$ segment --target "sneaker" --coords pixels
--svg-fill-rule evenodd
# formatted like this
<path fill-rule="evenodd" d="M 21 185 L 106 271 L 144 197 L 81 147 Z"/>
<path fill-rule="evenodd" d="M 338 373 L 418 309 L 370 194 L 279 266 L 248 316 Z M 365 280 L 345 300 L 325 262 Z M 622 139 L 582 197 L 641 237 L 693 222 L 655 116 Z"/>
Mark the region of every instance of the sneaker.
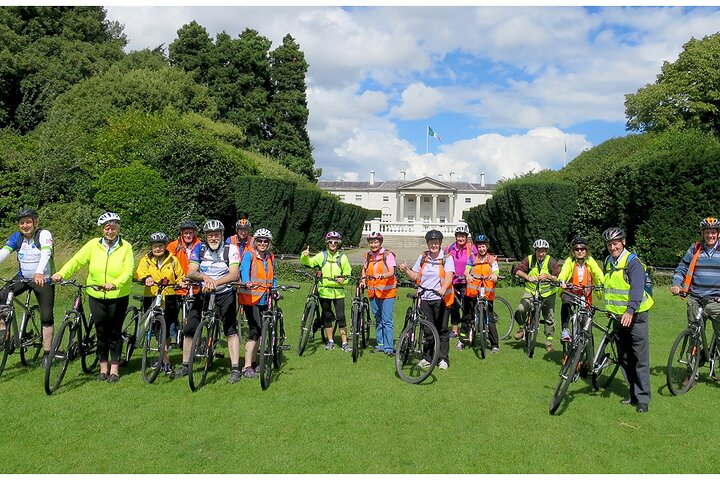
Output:
<path fill-rule="evenodd" d="M 431 364 L 431 362 L 430 362 L 425 359 L 421 359 L 418 363 L 417 366 L 422 369 L 428 368 Z"/>
<path fill-rule="evenodd" d="M 464 349 L 464 345 L 463 345 L 462 341 L 458 340 L 457 344 L 456 345 L 456 350 L 461 351 Z"/>
<path fill-rule="evenodd" d="M 451 331 L 449 335 L 449 338 L 456 338 L 458 337 L 458 333 L 453 331 Z"/>
<path fill-rule="evenodd" d="M 100 373 L 96 378 L 97 381 L 107 381 L 108 379 L 109 378 L 107 373 Z"/>
<path fill-rule="evenodd" d="M 495 346 L 496 347 L 492 347 L 491 352 L 492 353 L 499 353 L 500 350 L 499 347 Z"/>
<path fill-rule="evenodd" d="M 712 381 L 716 381 L 714 382 L 720 381 L 720 376 L 716 370 L 715 372 L 711 373 L 709 377 Z"/>
<path fill-rule="evenodd" d="M 119 375 L 115 374 L 110 374 L 107 380 L 108 383 L 115 383 L 119 381 Z"/>
<path fill-rule="evenodd" d="M 172 375 L 172 369 L 170 364 L 168 363 L 163 363 L 161 368 L 165 375 L 170 376 Z"/>
<path fill-rule="evenodd" d="M 377 346 L 371 351 L 374 353 L 383 353 L 386 351 L 382 348 L 384 347 Z"/>
<path fill-rule="evenodd" d="M 438 368 L 442 370 L 447 370 L 449 367 L 448 363 L 444 360 L 444 359 L 440 361 L 438 365 Z"/>
<path fill-rule="evenodd" d="M 524 329 L 520 329 L 514 336 L 514 337 L 516 340 L 520 340 L 524 339 L 524 335 L 525 335 Z"/>
<path fill-rule="evenodd" d="M 545 343 L 545 347 L 547 352 L 550 353 L 553 351 L 552 339 L 547 339 Z"/>
<path fill-rule="evenodd" d="M 153 362 L 153 365 L 152 363 L 151 369 L 156 369 L 158 367 L 159 361 L 156 360 L 157 361 Z"/>
<path fill-rule="evenodd" d="M 334 349 L 334 345 L 335 346 L 333 341 L 328 341 L 325 347 L 326 350 L 330 350 Z"/>
<path fill-rule="evenodd" d="M 181 378 L 187 376 L 189 371 L 188 367 L 184 365 L 181 365 L 180 367 L 173 372 L 173 378 L 178 379 L 176 378 Z"/>
<path fill-rule="evenodd" d="M 348 343 L 346 342 L 347 343 L 343 343 L 341 348 L 343 352 L 351 352 L 352 350 Z"/>
<path fill-rule="evenodd" d="M 249 367 L 243 368 L 242 373 L 246 378 L 255 378 L 257 375 L 256 369 L 251 366 Z"/>
<path fill-rule="evenodd" d="M 239 370 L 235 369 L 231 370 L 230 375 L 228 381 L 229 384 L 233 384 L 238 383 L 241 379 L 242 375 L 240 371 L 241 370 Z"/>
<path fill-rule="evenodd" d="M 569 342 L 571 341 L 571 337 L 570 333 L 568 329 L 564 328 L 561 332 L 561 342 Z"/>
<path fill-rule="evenodd" d="M 390 350 L 385 350 L 384 353 L 389 356 L 395 356 L 395 352 L 396 353 L 394 349 L 388 349 Z"/>

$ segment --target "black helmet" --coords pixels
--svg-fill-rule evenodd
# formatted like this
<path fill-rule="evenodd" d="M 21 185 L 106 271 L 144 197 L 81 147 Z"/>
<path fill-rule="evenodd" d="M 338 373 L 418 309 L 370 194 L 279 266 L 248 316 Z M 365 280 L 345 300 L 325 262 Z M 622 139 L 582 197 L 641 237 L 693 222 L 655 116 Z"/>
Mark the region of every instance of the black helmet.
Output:
<path fill-rule="evenodd" d="M 625 231 L 618 227 L 610 227 L 603 232 L 602 237 L 606 243 L 616 240 L 622 240 L 626 238 Z"/>
<path fill-rule="evenodd" d="M 425 238 L 426 242 L 432 240 L 438 240 L 442 241 L 443 237 L 443 233 L 438 230 L 434 229 L 429 231 L 425 234 Z"/>
<path fill-rule="evenodd" d="M 161 232 L 154 232 L 156 233 L 152 233 L 149 237 L 149 243 L 152 244 L 157 243 L 161 243 L 168 244 L 169 240 L 167 235 L 165 233 Z"/>
<path fill-rule="evenodd" d="M 575 236 L 577 237 L 574 237 L 571 243 L 572 246 L 579 245 L 587 245 L 587 241 L 584 237 L 580 236 Z"/>
<path fill-rule="evenodd" d="M 34 219 L 38 219 L 38 214 L 36 210 L 28 208 L 22 208 L 17 214 L 17 220 L 19 220 L 26 217 L 30 217 Z"/>
<path fill-rule="evenodd" d="M 192 229 L 196 231 L 198 230 L 198 226 L 197 225 L 194 221 L 189 220 L 185 220 L 180 223 L 179 228 L 180 230 L 187 229 Z"/>

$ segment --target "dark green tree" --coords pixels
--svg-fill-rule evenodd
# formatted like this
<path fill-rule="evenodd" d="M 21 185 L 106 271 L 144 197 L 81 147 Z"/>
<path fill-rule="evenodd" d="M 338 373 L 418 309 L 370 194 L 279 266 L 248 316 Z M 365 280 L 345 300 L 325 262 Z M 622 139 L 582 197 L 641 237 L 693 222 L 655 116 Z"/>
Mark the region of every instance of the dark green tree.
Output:
<path fill-rule="evenodd" d="M 207 84 L 208 69 L 212 66 L 214 46 L 213 42 L 206 29 L 195 21 L 183 26 L 177 31 L 178 37 L 169 45 L 169 59 L 171 64 L 180 67 L 185 71 L 191 73 L 194 79 L 200 83 Z"/>

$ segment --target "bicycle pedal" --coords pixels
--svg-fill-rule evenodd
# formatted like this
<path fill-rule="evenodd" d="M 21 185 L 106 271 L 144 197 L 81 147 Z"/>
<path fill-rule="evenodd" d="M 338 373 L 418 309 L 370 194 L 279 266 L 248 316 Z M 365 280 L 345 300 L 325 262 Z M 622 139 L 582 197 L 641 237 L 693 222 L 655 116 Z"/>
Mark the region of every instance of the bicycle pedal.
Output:
<path fill-rule="evenodd" d="M 277 348 L 279 348 L 279 350 L 290 350 L 291 348 L 291 346 L 289 345 L 281 345 Z"/>

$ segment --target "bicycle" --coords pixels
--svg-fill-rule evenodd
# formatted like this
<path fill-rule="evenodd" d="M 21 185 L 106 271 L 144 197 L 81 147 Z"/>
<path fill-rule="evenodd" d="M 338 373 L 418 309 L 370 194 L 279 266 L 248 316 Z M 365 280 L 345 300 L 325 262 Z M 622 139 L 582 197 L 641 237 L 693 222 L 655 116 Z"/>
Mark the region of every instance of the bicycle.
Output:
<path fill-rule="evenodd" d="M 603 336 L 595 353 L 591 373 L 591 380 L 593 387 L 596 391 L 607 388 L 617 373 L 620 367 L 619 346 L 619 337 L 615 327 L 619 324 L 619 317 L 613 314 L 608 313 L 609 320 L 606 327 L 596 324 L 596 327 L 603 332 Z"/>
<path fill-rule="evenodd" d="M 83 305 L 83 291 L 89 288 L 99 291 L 103 291 L 103 287 L 99 285 L 82 285 L 73 280 L 67 281 L 63 280 L 58 285 L 75 287 L 76 291 L 72 308 L 66 311 L 64 319 L 54 338 L 45 367 L 44 384 L 45 392 L 49 395 L 53 394 L 60 387 L 70 362 L 80 356 L 82 370 L 88 374 L 93 374 L 99 360 L 97 354 L 97 342 L 93 331 L 94 323 L 92 315 L 86 317 Z"/>
<path fill-rule="evenodd" d="M 489 311 L 489 301 L 486 297 L 486 291 L 483 282 L 487 277 L 483 276 L 473 276 L 481 282 L 474 311 L 473 321 L 470 323 L 468 331 L 468 341 L 473 348 L 479 344 L 480 348 L 481 360 L 486 358 L 487 341 L 489 337 L 490 318 Z M 493 315 L 498 331 L 498 341 L 509 337 L 512 332 L 513 326 L 512 308 L 506 300 L 496 294 L 493 305 Z M 505 307 L 499 309 L 504 313 L 507 309 L 507 328 L 502 327 L 503 317 L 497 313 L 499 304 Z M 506 330 L 502 337 L 499 332 L 501 328 Z M 478 332 L 480 335 L 480 341 L 477 340 Z M 499 275 L 498 280 L 504 278 Z M 499 329 L 497 325 L 501 325 Z"/>
<path fill-rule="evenodd" d="M 439 360 L 439 334 L 434 324 L 423 316 L 420 310 L 422 302 L 422 294 L 426 292 L 432 292 L 442 298 L 438 292 L 415 284 L 401 283 L 399 287 L 415 288 L 416 292 L 407 294 L 407 297 L 413 300 L 413 304 L 407 310 L 402 331 L 398 338 L 395 359 L 396 372 L 403 381 L 413 384 L 419 384 L 429 377 Z"/>
<path fill-rule="evenodd" d="M 366 287 L 361 287 L 362 277 L 351 277 L 356 283 L 355 295 L 352 299 L 351 308 L 351 332 L 352 342 L 351 346 L 353 363 L 358 361 L 360 346 L 365 350 L 369 344 L 370 336 L 370 306 L 369 301 L 365 293 Z"/>
<path fill-rule="evenodd" d="M 306 349 L 311 335 L 314 339 L 314 334 L 318 329 L 321 333 L 321 338 L 323 343 L 327 343 L 327 336 L 325 330 L 322 325 L 320 315 L 320 301 L 318 291 L 319 282 L 324 278 L 321 271 L 317 270 L 312 274 L 303 270 L 295 270 L 301 275 L 312 280 L 313 284 L 307 297 L 300 322 L 300 333 L 298 347 L 298 355 L 302 356 Z"/>
<path fill-rule="evenodd" d="M 0 320 L 5 326 L 5 332 L 0 360 L 0 376 L 4 370 L 8 357 L 18 349 L 22 366 L 31 366 L 36 363 L 42 347 L 42 327 L 40 323 L 38 305 L 30 305 L 32 290 L 28 290 L 25 302 L 18 301 L 13 292 L 12 286 L 19 283 L 30 283 L 32 279 L 19 278 L 10 280 L 0 279 L 9 287 L 5 304 L 0 305 Z M 17 323 L 16 313 L 13 305 L 13 300 L 23 311 L 19 329 Z"/>
<path fill-rule="evenodd" d="M 554 415 L 561 403 L 571 383 L 575 382 L 579 376 L 587 376 L 587 369 L 583 367 L 593 356 L 593 336 L 592 327 L 594 323 L 594 316 L 597 311 L 604 311 L 588 302 L 584 295 L 586 291 L 598 290 L 603 287 L 593 286 L 589 287 L 571 286 L 577 289 L 581 289 L 583 294 L 578 295 L 569 291 L 564 292 L 570 297 L 576 309 L 571 319 L 572 329 L 571 341 L 566 343 L 568 348 L 564 348 L 559 377 L 550 401 L 549 412 Z"/>
<path fill-rule="evenodd" d="M 680 333 L 674 342 L 669 355 L 666 370 L 666 379 L 668 388 L 672 395 L 676 396 L 681 395 L 690 390 L 699 377 L 699 369 L 705 362 L 709 362 L 710 370 L 710 378 L 717 378 L 715 368 L 720 357 L 720 345 L 718 345 L 718 333 L 714 331 L 709 347 L 707 342 L 706 327 L 707 316 L 705 312 L 705 308 L 709 302 L 718 301 L 714 298 L 700 298 L 696 315 Z"/>
<path fill-rule="evenodd" d="M 262 390 L 269 388 L 272 378 L 273 365 L 278 370 L 282 363 L 282 351 L 291 349 L 289 345 L 285 345 L 286 336 L 285 335 L 283 313 L 278 304 L 282 297 L 277 291 L 286 291 L 292 289 L 300 289 L 300 285 L 279 285 L 270 289 L 267 301 L 268 308 L 262 314 L 262 326 L 260 339 L 259 354 L 259 367 L 260 381 Z"/>
<path fill-rule="evenodd" d="M 534 282 L 535 288 L 531 302 L 531 308 L 524 326 L 524 337 L 525 341 L 524 346 L 524 350 L 529 358 L 533 358 L 539 328 L 543 297 L 540 296 L 540 288 L 541 284 L 546 284 L 552 286 L 558 286 L 560 283 L 542 280 L 538 280 Z"/>

